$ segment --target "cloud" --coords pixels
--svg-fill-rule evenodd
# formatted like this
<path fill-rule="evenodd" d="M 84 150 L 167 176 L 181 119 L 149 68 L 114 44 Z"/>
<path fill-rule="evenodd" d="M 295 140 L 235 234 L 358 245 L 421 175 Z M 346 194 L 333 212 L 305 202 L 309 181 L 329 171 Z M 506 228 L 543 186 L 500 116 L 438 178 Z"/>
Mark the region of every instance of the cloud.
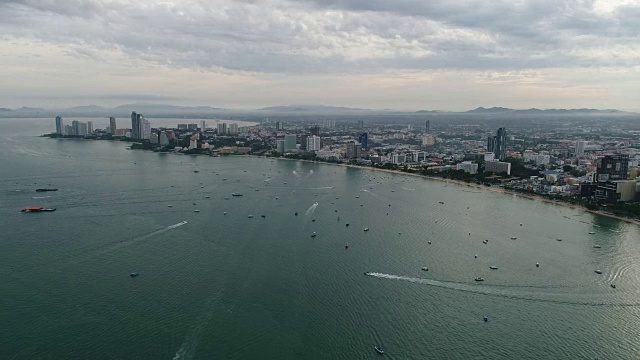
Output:
<path fill-rule="evenodd" d="M 24 38 L 64 45 L 81 56 L 91 56 L 94 49 L 108 49 L 123 53 L 130 57 L 176 67 L 234 70 L 273 73 L 335 73 L 379 71 L 383 69 L 513 69 L 631 65 L 638 61 L 637 51 L 622 51 L 613 56 L 606 50 L 637 47 L 640 23 L 635 21 L 640 11 L 637 3 L 621 2 L 616 6 L 603 7 L 601 3 L 588 0 L 499 1 L 463 0 L 434 1 L 412 0 L 319 0 L 297 1 L 273 0 L 240 1 L 222 0 L 187 0 L 179 2 L 68 0 L 22 0 L 0 3 L 0 29 L 4 38 Z"/>

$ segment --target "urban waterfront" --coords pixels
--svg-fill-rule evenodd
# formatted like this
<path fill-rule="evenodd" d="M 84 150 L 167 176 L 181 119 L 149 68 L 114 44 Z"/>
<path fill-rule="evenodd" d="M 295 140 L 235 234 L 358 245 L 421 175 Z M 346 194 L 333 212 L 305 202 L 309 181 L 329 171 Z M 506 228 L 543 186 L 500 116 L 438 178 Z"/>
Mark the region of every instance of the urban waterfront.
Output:
<path fill-rule="evenodd" d="M 640 302 L 636 295 L 640 289 L 640 228 L 636 225 L 594 215 L 575 209 L 426 179 L 328 165 L 251 157 L 212 157 L 128 151 L 124 142 L 37 138 L 52 129 L 52 120 L 0 119 L 0 219 L 4 232 L 0 253 L 3 302 L 0 359 L 55 358 L 241 359 L 256 358 L 291 359 L 365 359 L 377 357 L 372 346 L 381 344 L 391 359 L 460 358 L 529 359 L 540 358 L 631 359 L 640 357 Z M 29 204 L 57 208 L 53 213 L 25 214 L 18 211 Z M 59 188 L 53 193 L 35 193 L 38 187 Z"/>

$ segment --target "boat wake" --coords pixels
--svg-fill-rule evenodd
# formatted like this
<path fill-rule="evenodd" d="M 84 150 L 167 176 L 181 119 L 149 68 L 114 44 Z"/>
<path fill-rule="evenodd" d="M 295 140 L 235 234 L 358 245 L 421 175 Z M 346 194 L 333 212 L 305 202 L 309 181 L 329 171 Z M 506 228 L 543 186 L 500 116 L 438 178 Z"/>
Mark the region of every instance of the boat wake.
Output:
<path fill-rule="evenodd" d="M 640 302 L 629 303 L 619 302 L 609 294 L 605 293 L 584 293 L 576 292 L 576 288 L 571 288 L 519 286 L 497 286 L 481 284 L 442 281 L 430 279 L 410 277 L 405 276 L 372 272 L 370 272 L 365 275 L 383 279 L 397 280 L 438 287 L 457 291 L 461 291 L 490 296 L 519 300 L 573 305 L 594 306 L 629 307 L 640 307 Z M 538 288 L 538 292 L 531 289 Z"/>
<path fill-rule="evenodd" d="M 31 198 L 34 199 L 41 199 L 50 198 L 53 196 L 43 196 L 39 197 L 35 196 Z"/>
<path fill-rule="evenodd" d="M 361 189 L 361 190 L 370 194 L 376 197 L 380 196 L 379 195 L 370 191 L 371 190 L 365 189 Z"/>
<path fill-rule="evenodd" d="M 300 177 L 300 175 L 296 172 L 298 171 L 294 170 L 292 172 L 295 176 Z"/>
<path fill-rule="evenodd" d="M 316 202 L 306 211 L 305 215 L 307 216 L 312 215 L 315 211 L 318 205 L 318 202 Z"/>

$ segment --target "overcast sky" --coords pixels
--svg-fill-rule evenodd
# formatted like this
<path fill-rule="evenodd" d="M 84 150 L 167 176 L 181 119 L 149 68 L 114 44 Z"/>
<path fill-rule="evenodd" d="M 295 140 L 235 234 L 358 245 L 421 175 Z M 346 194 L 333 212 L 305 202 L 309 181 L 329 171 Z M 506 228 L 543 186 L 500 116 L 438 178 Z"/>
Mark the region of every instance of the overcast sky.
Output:
<path fill-rule="evenodd" d="M 613 108 L 640 111 L 640 0 L 292 0 L 188 0 L 178 1 L 116 0 L 0 0 L 0 107 L 36 106 L 53 107 L 95 104 L 109 106 L 132 102 L 143 102 L 247 108 L 288 104 L 319 104 L 380 109 L 417 110 L 421 109 L 462 110 L 483 106 L 504 106 L 518 108 Z"/>

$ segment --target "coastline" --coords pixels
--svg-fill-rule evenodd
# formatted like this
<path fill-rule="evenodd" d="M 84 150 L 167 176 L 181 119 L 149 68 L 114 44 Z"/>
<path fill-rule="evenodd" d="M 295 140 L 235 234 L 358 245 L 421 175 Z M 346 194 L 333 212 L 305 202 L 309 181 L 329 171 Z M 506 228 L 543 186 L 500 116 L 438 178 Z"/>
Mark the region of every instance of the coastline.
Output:
<path fill-rule="evenodd" d="M 449 179 L 437 177 L 403 172 L 398 170 L 383 169 L 358 165 L 322 162 L 300 159 L 276 158 L 270 158 L 281 160 L 296 161 L 312 163 L 332 165 L 344 167 L 355 168 L 363 170 L 376 171 L 407 176 L 411 176 L 453 184 L 475 188 L 493 192 L 516 196 L 535 201 L 540 201 L 555 205 L 563 206 L 579 210 L 596 215 L 607 217 L 633 224 L 640 225 L 640 223 L 631 218 L 616 215 L 594 210 L 590 210 L 582 206 L 571 204 L 565 202 L 548 199 L 541 196 L 520 193 L 502 188 L 488 187 L 473 183 L 467 183 L 463 181 Z M 265 158 L 264 156 L 248 155 L 246 156 Z"/>

